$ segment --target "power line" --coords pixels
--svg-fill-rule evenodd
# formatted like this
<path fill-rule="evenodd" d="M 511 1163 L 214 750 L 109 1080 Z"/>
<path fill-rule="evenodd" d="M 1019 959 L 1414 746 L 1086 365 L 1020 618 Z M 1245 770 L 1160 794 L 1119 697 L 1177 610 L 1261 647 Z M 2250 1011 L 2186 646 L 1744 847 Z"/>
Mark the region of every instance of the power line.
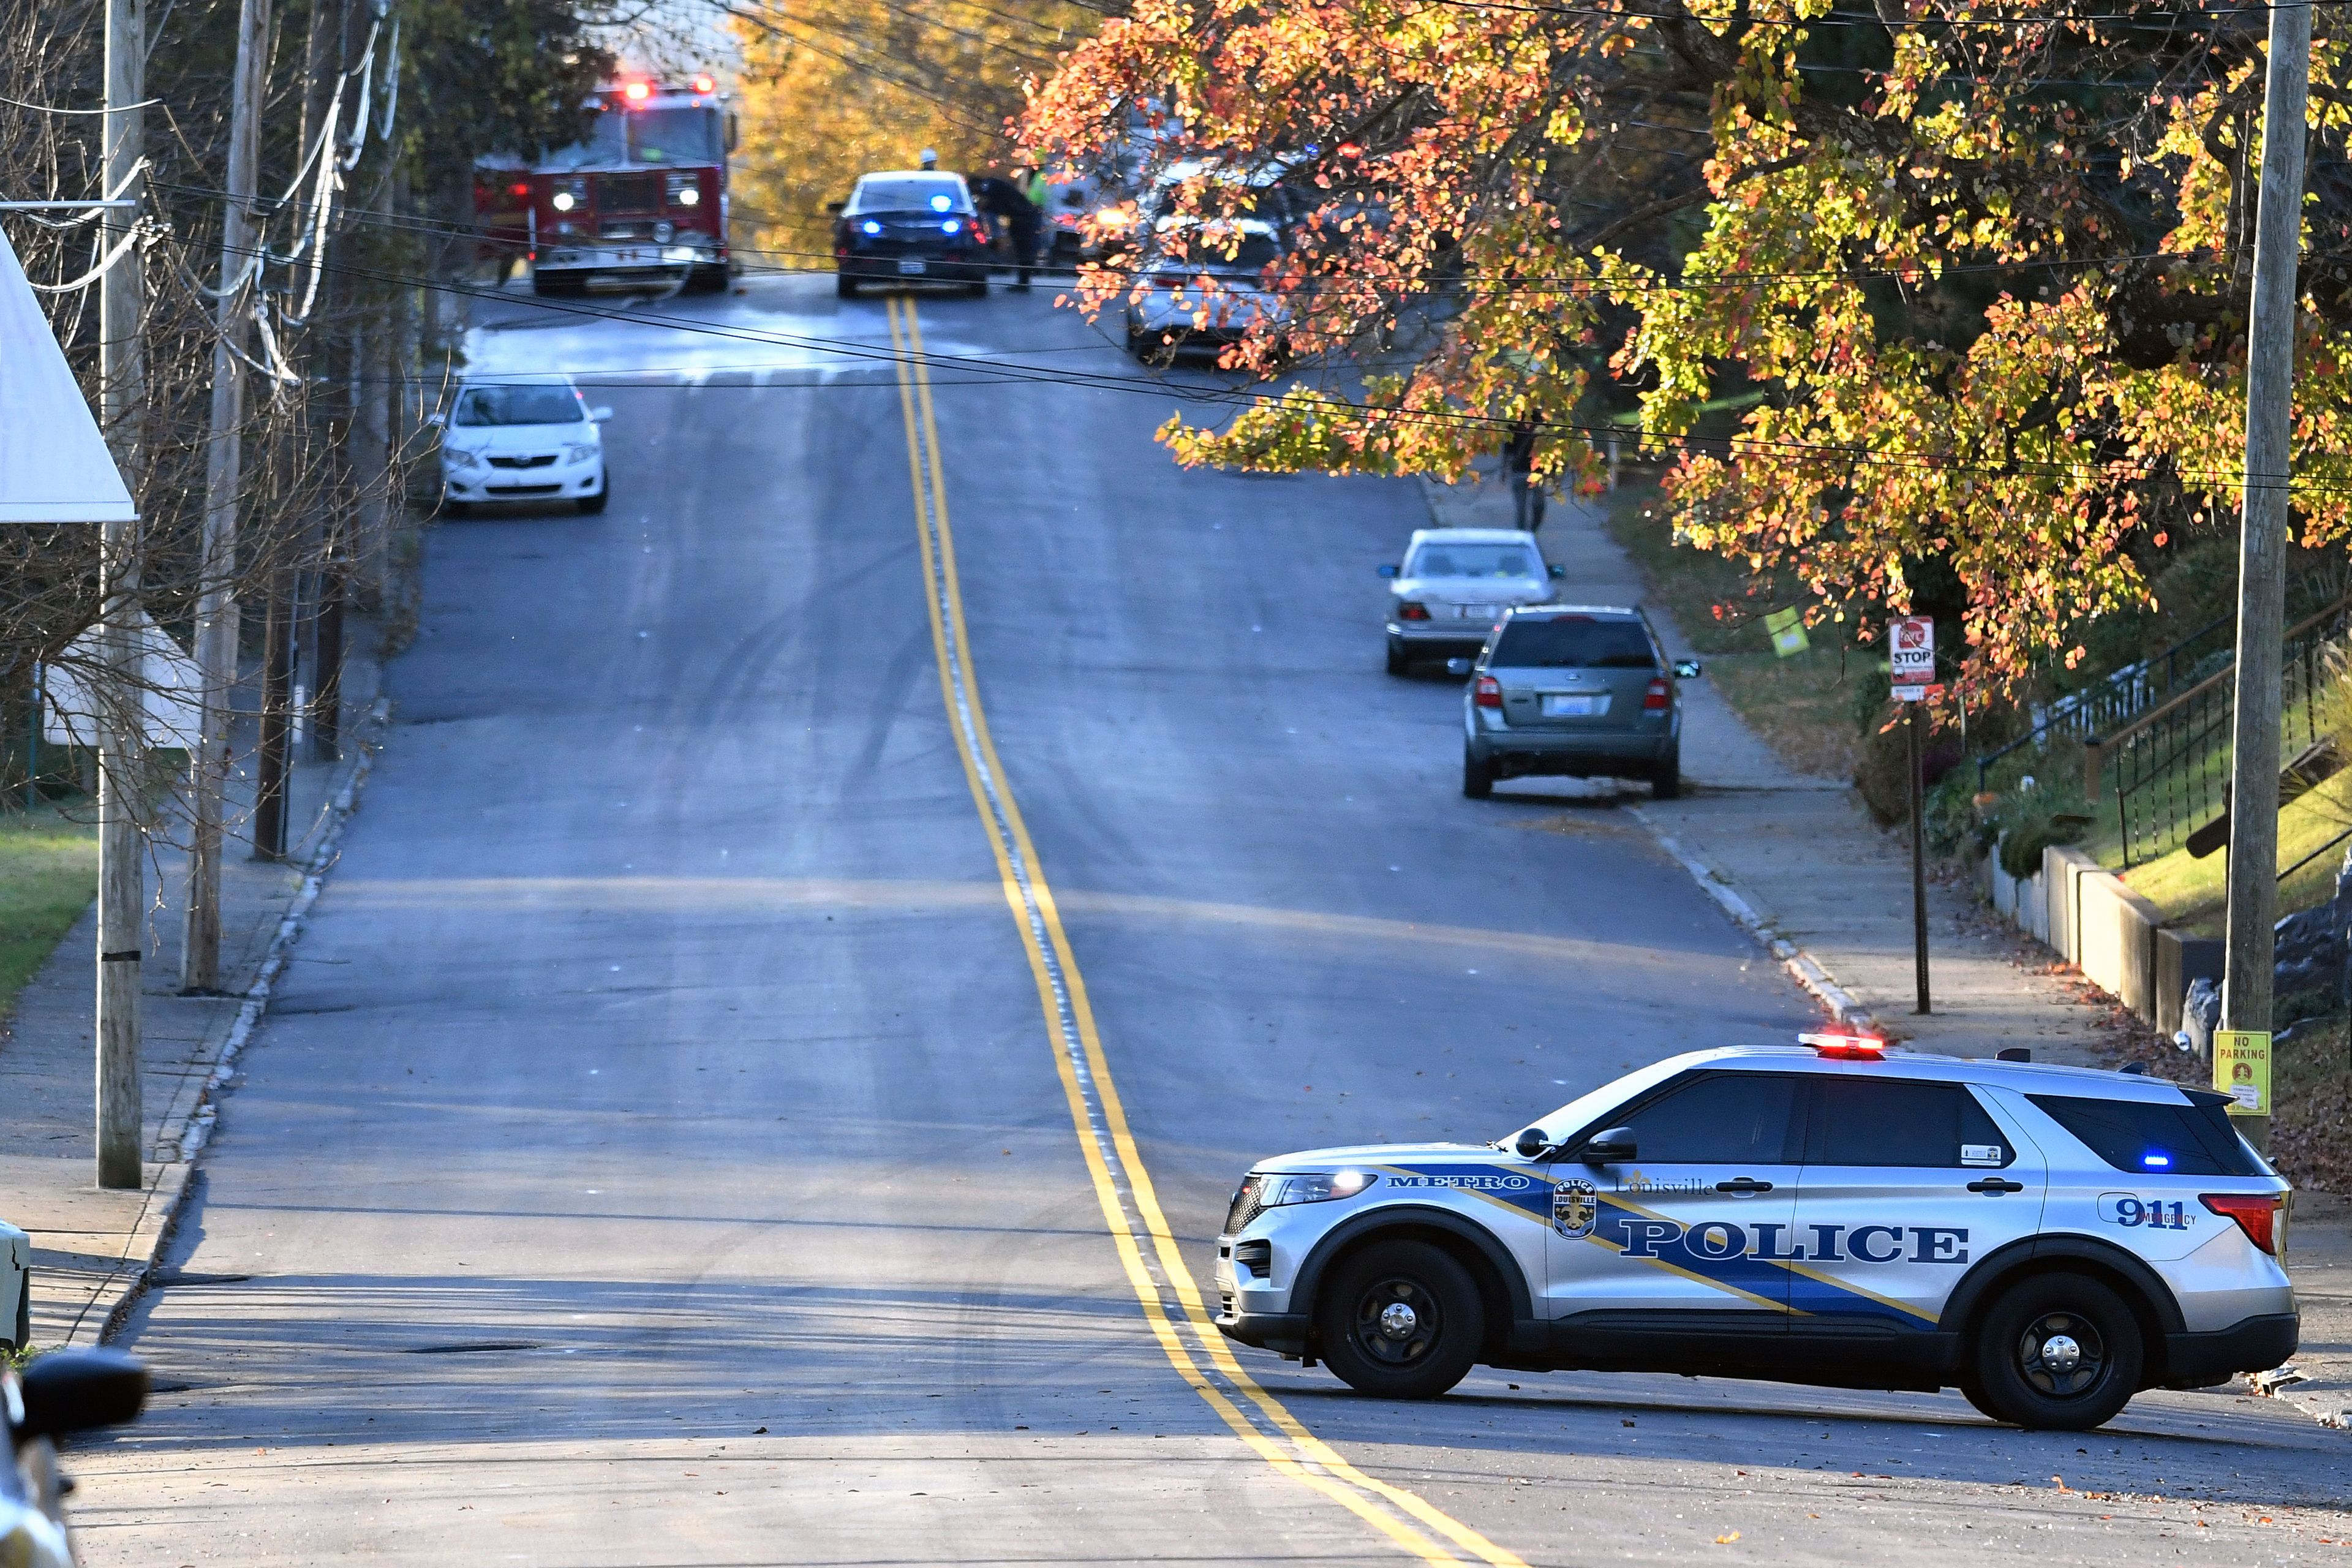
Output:
<path fill-rule="evenodd" d="M 1745 452 L 1797 459 L 1817 458 L 1853 467 L 1896 468 L 2001 477 L 2062 478 L 2103 472 L 2140 479 L 2165 474 L 2216 490 L 2242 486 L 2243 474 L 2182 469 L 2163 459 L 2129 464 L 2124 459 L 2064 462 L 1969 460 L 1937 454 L 1889 452 L 1857 446 L 1743 436 L 1705 436 L 1579 420 L 1542 420 L 1543 429 L 1731 454 Z M 1161 378 L 1020 364 L 961 354 L 908 353 L 893 348 L 604 309 L 584 300 L 538 299 L 532 306 L 547 311 L 739 342 L 771 344 L 861 363 L 943 364 L 999 383 L 1025 383 L 1161 396 L 1171 389 Z M 1334 414 L 1375 422 L 1447 424 L 1497 430 L 1510 430 L 1526 420 L 1460 410 L 1359 404 L 1328 394 L 1317 394 Z M 499 300 L 497 289 L 329 262 L 330 269 L 373 282 L 425 289 L 463 298 Z M 1193 384 L 1181 388 L 1201 401 L 1242 407 L 1258 405 L 1269 395 L 1260 387 L 1222 387 Z M 2289 485 L 2291 494 L 2352 494 L 2352 483 L 2324 485 L 2306 482 Z"/>

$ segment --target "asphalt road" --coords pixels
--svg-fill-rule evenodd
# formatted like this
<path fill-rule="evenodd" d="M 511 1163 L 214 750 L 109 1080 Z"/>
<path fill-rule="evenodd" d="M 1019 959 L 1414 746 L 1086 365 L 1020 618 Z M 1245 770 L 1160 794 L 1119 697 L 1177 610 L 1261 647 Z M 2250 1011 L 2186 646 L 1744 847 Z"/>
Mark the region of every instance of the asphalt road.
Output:
<path fill-rule="evenodd" d="M 480 364 L 575 369 L 614 409 L 610 511 L 479 518 L 433 532 L 422 637 L 392 673 L 395 729 L 277 1002 L 226 1105 L 167 1278 L 132 1325 L 164 1388 L 145 1422 L 74 1456 L 85 1554 L 95 1564 L 1324 1563 L 1612 1560 L 2267 1562 L 2343 1552 L 2346 1440 L 2272 1405 L 2210 1394 L 2150 1394 L 2088 1438 L 1996 1430 L 1959 1401 L 1654 1377 L 1479 1375 L 1441 1402 L 1384 1405 L 1256 1352 L 1223 1373 L 1189 1330 L 1155 1331 L 1177 1286 L 1149 1235 L 1113 1244 L 1146 1172 L 1183 1264 L 1202 1281 L 1230 1186 L 1256 1154 L 1347 1140 L 1497 1136 L 1629 1066 L 1696 1046 L 1784 1038 L 1810 1011 L 1619 805 L 1559 790 L 1473 805 L 1458 795 L 1457 689 L 1381 674 L 1374 568 L 1426 514 L 1408 484 L 1181 472 L 1150 438 L 1178 401 L 1045 294 L 921 301 L 937 444 L 960 595 L 940 613 L 965 684 L 943 692 L 931 611 L 941 605 L 884 301 L 836 304 L 820 279 L 758 280 L 745 297 L 662 305 L 653 325 L 497 306 L 475 346 Z M 1065 945 L 1008 893 L 987 787 L 1014 801 Z M 1132 1162 L 1098 1179 L 1079 1127 L 1111 1094 L 1133 1130 Z M 1091 1002 L 1096 1058 L 1041 1003 L 1041 952 Z M 974 773 L 956 695 L 982 705 L 994 745 Z"/>

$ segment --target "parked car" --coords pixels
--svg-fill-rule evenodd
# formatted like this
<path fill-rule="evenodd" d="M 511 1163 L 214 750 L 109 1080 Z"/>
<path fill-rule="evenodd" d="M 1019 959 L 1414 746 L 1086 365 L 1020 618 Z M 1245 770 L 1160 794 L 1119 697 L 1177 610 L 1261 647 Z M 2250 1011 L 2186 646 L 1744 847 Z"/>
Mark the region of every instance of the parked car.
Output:
<path fill-rule="evenodd" d="M 2299 1308 L 2284 1264 L 2290 1190 L 2226 1115 L 2227 1095 L 2151 1078 L 2061 1066 L 1907 1054 L 1867 1035 L 1811 1035 L 1790 1047 L 1741 1046 L 1681 1055 L 1635 1070 L 1490 1143 L 1358 1144 L 1258 1160 L 1236 1190 L 1216 1246 L 1217 1327 L 1232 1339 L 1328 1369 L 1358 1391 L 1391 1400 L 1436 1397 L 1479 1363 L 1507 1369 L 1655 1372 L 1874 1389 L 1957 1390 L 1994 1421 L 2032 1428 L 2081 1431 L 2106 1423 L 2141 1389 L 2207 1387 L 2283 1363 L 2299 1342 Z"/>
<path fill-rule="evenodd" d="M 1484 647 L 1492 626 L 1509 609 L 1550 599 L 1562 568 L 1546 563 L 1534 535 L 1514 529 L 1431 529 L 1413 531 L 1402 563 L 1381 566 L 1380 574 L 1391 583 L 1386 620 L 1388 673 L 1406 675 L 1416 659 L 1476 656 Z"/>
<path fill-rule="evenodd" d="M 984 296 L 989 289 L 991 234 L 961 174 L 919 170 L 874 172 L 860 177 L 845 203 L 834 204 L 837 295 L 854 299 L 864 283 L 950 283 L 974 296 Z"/>
<path fill-rule="evenodd" d="M 1280 244 L 1272 226 L 1255 220 L 1219 221 L 1166 218 L 1158 225 L 1152 245 L 1139 266 L 1126 307 L 1126 339 L 1129 351 L 1140 358 L 1164 358 L 1184 350 L 1234 342 L 1262 325 L 1281 329 L 1291 319 L 1286 302 L 1263 286 L 1263 274 L 1280 258 Z"/>
<path fill-rule="evenodd" d="M 610 407 L 591 408 L 569 376 L 555 375 L 510 380 L 469 382 L 460 386 L 448 413 L 433 420 L 442 427 L 441 462 L 444 478 L 444 510 L 462 518 L 478 503 L 571 499 L 580 513 L 602 513 L 609 500 L 609 480 L 600 425 L 613 416 Z"/>
<path fill-rule="evenodd" d="M 1651 625 L 1638 609 L 1620 606 L 1538 605 L 1507 611 L 1474 668 L 1472 683 L 1465 694 L 1463 793 L 1473 799 L 1487 798 L 1496 780 L 1526 775 L 1606 776 L 1648 780 L 1657 799 L 1674 799 L 1680 792 L 1680 699 L 1675 680 L 1701 673 L 1696 661 L 1668 661 Z"/>
<path fill-rule="evenodd" d="M 141 1363 L 123 1352 L 106 1349 L 59 1350 L 37 1358 L 20 1373 L 0 1365 L 0 1416 L 5 1416 L 11 1462 L 0 1466 L 0 1563 L 14 1568 L 74 1568 L 75 1558 L 61 1501 L 71 1487 L 58 1467 L 55 1439 L 68 1434 L 126 1423 L 140 1415 L 148 1394 L 149 1377 Z"/>

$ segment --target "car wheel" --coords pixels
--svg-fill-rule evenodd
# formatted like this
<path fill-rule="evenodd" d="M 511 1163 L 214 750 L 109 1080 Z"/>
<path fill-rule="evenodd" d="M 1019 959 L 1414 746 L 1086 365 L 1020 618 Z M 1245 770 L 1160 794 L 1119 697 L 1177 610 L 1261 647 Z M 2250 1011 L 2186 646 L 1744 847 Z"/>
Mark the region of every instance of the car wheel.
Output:
<path fill-rule="evenodd" d="M 1996 1422 L 2005 1422 L 2005 1418 L 1992 1407 L 1981 1385 L 1977 1383 L 1972 1373 L 1964 1372 L 1958 1388 L 1964 1398 L 1980 1414 Z"/>
<path fill-rule="evenodd" d="M 2138 1322 L 2122 1299 L 2108 1286 L 2083 1275 L 2057 1273 L 2032 1277 L 2012 1287 L 1997 1300 L 1983 1319 L 1971 1352 L 1970 1370 L 1986 1408 L 1998 1418 L 2031 1429 L 2087 1430 L 2101 1426 L 2120 1411 L 2137 1390 L 2144 1353 Z"/>
<path fill-rule="evenodd" d="M 979 271 L 979 276 L 966 285 L 965 293 L 973 298 L 985 298 L 992 291 L 988 275 L 984 267 Z"/>
<path fill-rule="evenodd" d="M 1342 1381 L 1360 1393 L 1388 1398 L 1423 1399 L 1438 1396 L 1455 1385 L 1470 1369 L 1485 1339 L 1484 1308 L 1474 1282 L 1461 1264 L 1437 1247 L 1423 1241 L 1378 1242 L 1342 1262 L 1321 1289 L 1316 1313 L 1320 1357 Z"/>
<path fill-rule="evenodd" d="M 1496 778 L 1496 765 L 1491 758 L 1482 758 L 1465 745 L 1464 755 L 1462 789 L 1465 797 L 1479 800 L 1489 798 Z"/>
<path fill-rule="evenodd" d="M 1679 759 L 1679 741 L 1653 766 L 1652 782 L 1654 799 L 1671 800 L 1680 797 L 1681 790 Z"/>
<path fill-rule="evenodd" d="M 1391 676 L 1402 676 L 1410 673 L 1411 660 L 1408 649 L 1401 639 L 1391 637 L 1387 639 L 1386 655 L 1386 672 Z"/>
<path fill-rule="evenodd" d="M 599 489 L 592 495 L 576 498 L 575 504 L 578 511 L 583 514 L 603 513 L 606 509 L 609 498 L 609 472 L 600 475 Z"/>
<path fill-rule="evenodd" d="M 845 271 L 836 271 L 836 294 L 839 299 L 855 299 L 858 297 L 859 288 L 857 280 Z"/>
<path fill-rule="evenodd" d="M 455 519 L 463 519 L 471 515 L 471 503 L 464 500 L 445 498 L 442 508 L 443 515 Z"/>

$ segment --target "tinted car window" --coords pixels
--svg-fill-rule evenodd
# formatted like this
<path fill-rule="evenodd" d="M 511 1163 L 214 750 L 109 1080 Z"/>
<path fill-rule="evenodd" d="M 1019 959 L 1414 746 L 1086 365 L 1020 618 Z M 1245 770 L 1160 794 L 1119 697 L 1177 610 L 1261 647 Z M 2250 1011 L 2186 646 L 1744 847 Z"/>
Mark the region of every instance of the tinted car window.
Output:
<path fill-rule="evenodd" d="M 1634 1131 L 1639 1163 L 1769 1164 L 1793 1163 L 1790 1135 L 1798 1080 L 1776 1074 L 1715 1074 L 1671 1089 L 1611 1125 L 1627 1125 Z"/>
<path fill-rule="evenodd" d="M 859 181 L 846 211 L 852 213 L 971 211 L 967 195 L 961 180 L 939 177 L 909 176 L 882 179 L 869 178 Z"/>
<path fill-rule="evenodd" d="M 1540 578 L 1546 574 L 1535 552 L 1517 544 L 1447 542 L 1425 544 L 1411 556 L 1403 574 L 1410 577 L 1446 577 Z"/>
<path fill-rule="evenodd" d="M 2038 1094 L 2026 1097 L 2113 1168 L 2134 1173 L 2247 1176 L 2263 1173 L 2260 1165 L 2232 1127 L 2221 1101 L 2177 1104 Z"/>
<path fill-rule="evenodd" d="M 1808 1163 L 1832 1166 L 1996 1167 L 2010 1164 L 2016 1152 L 1972 1093 L 1959 1084 L 1833 1077 L 1819 1079 Z"/>
<path fill-rule="evenodd" d="M 1529 668 L 1652 668 L 1656 665 L 1644 627 L 1633 621 L 1599 620 L 1580 616 L 1513 617 L 1507 625 L 1489 661 L 1490 667 Z"/>

